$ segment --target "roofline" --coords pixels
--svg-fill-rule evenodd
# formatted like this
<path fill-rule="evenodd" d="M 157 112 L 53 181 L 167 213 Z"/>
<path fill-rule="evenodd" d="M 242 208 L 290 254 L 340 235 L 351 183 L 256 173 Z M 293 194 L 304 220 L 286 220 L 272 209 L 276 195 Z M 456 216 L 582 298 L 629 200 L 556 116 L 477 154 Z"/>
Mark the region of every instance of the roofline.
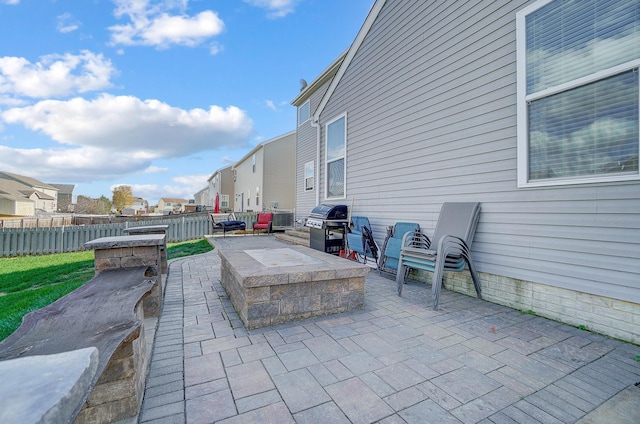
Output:
<path fill-rule="evenodd" d="M 230 164 L 220 168 L 213 172 L 207 180 L 208 182 L 212 180 L 213 179 L 215 175 L 220 173 L 224 170 L 228 168 L 232 168 L 234 164 Z"/>
<path fill-rule="evenodd" d="M 346 49 L 315 79 L 308 85 L 291 101 L 291 105 L 296 106 L 296 107 L 301 105 L 320 87 L 334 76 L 342 63 L 349 49 Z"/>
<path fill-rule="evenodd" d="M 240 163 L 244 161 L 266 145 L 283 138 L 292 135 L 296 135 L 296 129 L 291 131 L 283 134 L 272 138 L 257 145 L 243 157 L 232 165 L 232 169 L 236 167 Z"/>
<path fill-rule="evenodd" d="M 59 189 L 49 184 L 43 182 L 35 178 L 23 175 L 12 173 L 4 171 L 0 171 L 0 174 L 3 174 L 9 178 L 23 185 L 31 188 L 36 187 L 49 190 L 54 190 L 59 191 Z M 32 180 L 27 182 L 25 179 Z"/>
<path fill-rule="evenodd" d="M 320 103 L 313 115 L 313 121 L 318 123 L 320 115 L 336 88 L 341 79 L 344 75 L 359 48 L 362 44 L 365 38 L 386 2 L 386 0 L 376 0 L 355 39 L 348 51 L 329 87 L 322 98 Z"/>

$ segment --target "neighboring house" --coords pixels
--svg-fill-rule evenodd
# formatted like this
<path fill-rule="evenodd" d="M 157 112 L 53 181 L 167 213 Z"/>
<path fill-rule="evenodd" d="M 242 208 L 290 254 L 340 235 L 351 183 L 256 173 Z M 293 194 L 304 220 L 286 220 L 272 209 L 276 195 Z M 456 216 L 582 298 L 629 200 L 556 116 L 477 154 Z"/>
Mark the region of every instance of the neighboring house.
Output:
<path fill-rule="evenodd" d="M 640 26 L 637 1 L 587 2 L 504 0 L 489 2 L 447 1 L 417 2 L 377 0 L 329 84 L 310 94 L 311 112 L 303 112 L 305 91 L 314 89 L 313 82 L 293 101 L 301 115 L 310 114 L 310 122 L 298 126 L 297 143 L 298 216 L 306 216 L 316 202 L 353 204 L 352 214 L 369 216 L 377 242 L 383 241 L 386 227 L 398 221 L 417 221 L 428 235 L 434 230 L 443 201 L 481 201 L 482 211 L 471 253 L 481 274 L 484 299 L 634 342 L 640 342 L 640 240 L 639 106 Z M 316 160 L 315 202 L 299 194 L 304 182 L 303 164 Z M 445 286 L 450 289 L 474 295 L 467 273 L 448 273 Z"/>
<path fill-rule="evenodd" d="M 157 213 L 169 214 L 170 213 L 181 213 L 185 211 L 185 207 L 190 201 L 185 199 L 169 198 L 160 198 L 156 210 Z"/>
<path fill-rule="evenodd" d="M 142 198 L 138 197 L 134 197 L 132 205 L 128 208 L 133 209 L 133 214 L 147 214 L 149 210 L 149 208 L 148 201 Z"/>
<path fill-rule="evenodd" d="M 73 211 L 73 191 L 76 185 L 70 184 L 53 184 L 49 184 L 58 189 L 57 200 L 57 212 L 67 213 Z"/>
<path fill-rule="evenodd" d="M 264 142 L 254 148 L 232 167 L 235 181 L 235 198 L 234 211 L 239 212 L 245 211 L 286 210 L 293 210 L 295 206 L 295 145 L 296 133 L 293 131 Z"/>
<path fill-rule="evenodd" d="M 208 186 L 195 193 L 194 197 L 194 201 L 196 205 L 200 205 L 207 206 L 211 204 L 209 193 L 209 188 Z"/>
<path fill-rule="evenodd" d="M 55 213 L 57 210 L 57 200 L 58 188 L 30 177 L 20 175 L 6 172 L 0 172 L 0 214 L 8 215 L 27 216 L 34 216 L 38 213 Z"/>
<path fill-rule="evenodd" d="M 215 207 L 215 203 L 216 195 L 219 195 L 221 212 L 230 212 L 234 210 L 235 199 L 234 192 L 234 180 L 233 165 L 229 165 L 216 171 L 210 176 L 208 180 L 209 202 L 207 206 Z"/>

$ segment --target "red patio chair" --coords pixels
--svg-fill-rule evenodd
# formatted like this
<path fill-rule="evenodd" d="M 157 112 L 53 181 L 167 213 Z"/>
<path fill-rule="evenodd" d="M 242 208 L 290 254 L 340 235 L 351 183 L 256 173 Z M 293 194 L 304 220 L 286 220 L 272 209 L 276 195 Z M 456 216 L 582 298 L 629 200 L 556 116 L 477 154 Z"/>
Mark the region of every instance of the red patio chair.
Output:
<path fill-rule="evenodd" d="M 259 213 L 258 215 L 257 222 L 253 224 L 253 235 L 257 229 L 266 229 L 268 234 L 272 232 L 272 227 L 273 213 Z"/>

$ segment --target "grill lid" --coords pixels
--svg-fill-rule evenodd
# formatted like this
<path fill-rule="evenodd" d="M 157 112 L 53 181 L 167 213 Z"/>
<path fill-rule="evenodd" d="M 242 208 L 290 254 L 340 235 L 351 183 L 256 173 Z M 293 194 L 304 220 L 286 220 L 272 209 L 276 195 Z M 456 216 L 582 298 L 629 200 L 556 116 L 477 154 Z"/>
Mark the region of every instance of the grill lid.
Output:
<path fill-rule="evenodd" d="M 348 218 L 347 207 L 346 205 L 342 205 L 320 204 L 313 209 L 310 214 L 310 218 L 313 218 L 327 220 L 345 220 Z"/>

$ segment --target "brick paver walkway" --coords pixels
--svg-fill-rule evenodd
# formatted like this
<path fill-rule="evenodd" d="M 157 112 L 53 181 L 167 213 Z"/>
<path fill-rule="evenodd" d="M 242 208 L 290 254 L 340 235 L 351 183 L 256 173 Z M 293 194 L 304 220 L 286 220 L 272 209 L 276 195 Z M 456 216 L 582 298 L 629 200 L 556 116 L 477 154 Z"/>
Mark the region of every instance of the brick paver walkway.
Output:
<path fill-rule="evenodd" d="M 443 290 L 438 312 L 428 306 L 430 291 L 424 284 L 409 283 L 398 298 L 394 282 L 372 271 L 366 279 L 365 308 L 359 311 L 248 331 L 244 328 L 220 284 L 220 260 L 215 252 L 171 261 L 163 313 L 159 321 L 140 423 L 374 423 L 574 423 L 623 390 L 640 390 L 632 385 L 640 380 L 640 364 L 636 360 L 640 348 L 539 317 Z M 635 391 L 635 407 L 618 413 L 618 422 L 636 422 L 640 409 L 640 396 Z"/>

